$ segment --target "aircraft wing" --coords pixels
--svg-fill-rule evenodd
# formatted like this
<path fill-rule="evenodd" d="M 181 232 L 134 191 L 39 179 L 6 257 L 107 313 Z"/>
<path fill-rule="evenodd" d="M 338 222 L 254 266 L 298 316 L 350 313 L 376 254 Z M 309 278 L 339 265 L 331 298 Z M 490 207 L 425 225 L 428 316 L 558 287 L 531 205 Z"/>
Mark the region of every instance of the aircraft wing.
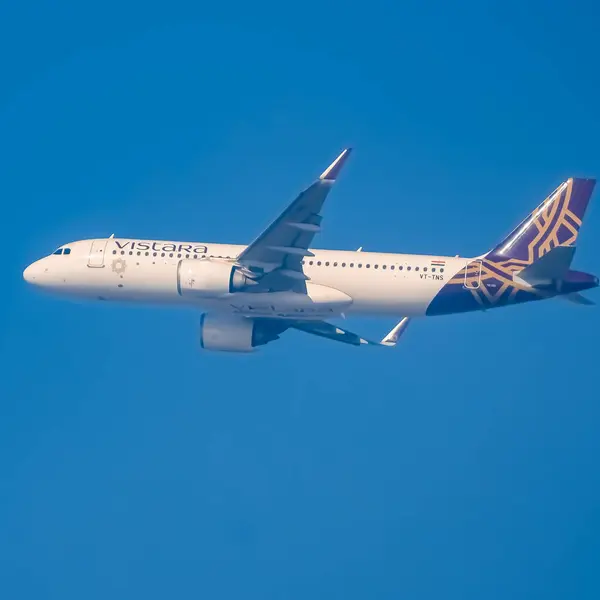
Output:
<path fill-rule="evenodd" d="M 290 327 L 315 335 L 357 346 L 363 344 L 392 347 L 396 346 L 397 342 L 408 326 L 411 318 L 405 317 L 379 342 L 370 341 L 356 334 L 331 324 L 324 321 L 295 321 L 289 324 Z"/>
<path fill-rule="evenodd" d="M 310 187 L 306 189 L 237 257 L 237 263 L 243 267 L 246 275 L 258 281 L 259 285 L 253 287 L 252 291 L 284 291 L 289 290 L 306 293 L 305 281 L 309 278 L 303 272 L 302 261 L 306 256 L 313 256 L 308 249 L 316 233 L 320 231 L 321 217 L 320 212 L 326 198 L 351 151 L 347 147 Z"/>

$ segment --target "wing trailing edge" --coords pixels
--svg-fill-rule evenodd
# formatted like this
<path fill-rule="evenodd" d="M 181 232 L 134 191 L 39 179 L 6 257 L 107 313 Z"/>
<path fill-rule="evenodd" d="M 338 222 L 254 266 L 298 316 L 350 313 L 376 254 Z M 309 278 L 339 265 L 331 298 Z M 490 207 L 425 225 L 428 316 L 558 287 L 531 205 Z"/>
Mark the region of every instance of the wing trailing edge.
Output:
<path fill-rule="evenodd" d="M 289 324 L 289 327 L 315 335 L 322 337 L 356 346 L 363 345 L 394 347 L 408 326 L 411 318 L 405 317 L 379 342 L 371 341 L 360 336 L 359 335 L 324 321 L 295 321 Z"/>

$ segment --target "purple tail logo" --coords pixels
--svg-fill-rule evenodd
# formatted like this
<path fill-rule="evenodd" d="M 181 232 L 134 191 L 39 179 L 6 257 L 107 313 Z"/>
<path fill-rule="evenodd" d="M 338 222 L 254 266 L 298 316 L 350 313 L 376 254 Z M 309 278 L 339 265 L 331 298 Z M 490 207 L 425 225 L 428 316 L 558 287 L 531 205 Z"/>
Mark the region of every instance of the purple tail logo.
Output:
<path fill-rule="evenodd" d="M 575 244 L 583 218 L 595 185 L 595 180 L 571 178 L 563 183 L 551 194 L 497 246 L 485 257 L 489 261 L 500 263 L 508 261 L 512 264 L 529 265 L 557 246 L 570 246 Z"/>
<path fill-rule="evenodd" d="M 569 270 L 561 279 L 560 288 L 549 286 L 528 286 L 515 279 L 515 274 L 526 271 L 530 266 L 556 247 L 571 247 L 575 245 L 586 209 L 594 188 L 595 180 L 572 178 L 563 183 L 550 195 L 498 245 L 486 255 L 468 264 L 451 278 L 432 301 L 427 310 L 428 315 L 445 314 L 497 307 L 544 299 L 563 293 L 575 292 L 598 286 L 598 279 L 592 275 Z"/>

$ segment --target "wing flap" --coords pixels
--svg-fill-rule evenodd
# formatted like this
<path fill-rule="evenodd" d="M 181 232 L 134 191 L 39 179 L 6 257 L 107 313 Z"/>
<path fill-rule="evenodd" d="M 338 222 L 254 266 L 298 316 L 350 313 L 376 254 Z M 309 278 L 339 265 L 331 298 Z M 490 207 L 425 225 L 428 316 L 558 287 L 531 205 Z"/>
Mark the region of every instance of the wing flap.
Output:
<path fill-rule="evenodd" d="M 324 321 L 295 321 L 290 323 L 289 327 L 315 335 L 337 341 L 357 346 L 365 344 L 370 345 L 392 347 L 396 346 L 397 342 L 408 326 L 411 318 L 405 317 L 379 342 L 370 341 L 354 333 Z"/>
<path fill-rule="evenodd" d="M 318 336 L 349 344 L 357 346 L 370 343 L 356 334 L 333 325 L 324 321 L 295 321 L 289 326 L 298 330 Z"/>
<path fill-rule="evenodd" d="M 297 256 L 306 257 L 312 257 L 316 255 L 307 249 L 289 246 L 269 246 L 268 249 L 273 251 Z"/>

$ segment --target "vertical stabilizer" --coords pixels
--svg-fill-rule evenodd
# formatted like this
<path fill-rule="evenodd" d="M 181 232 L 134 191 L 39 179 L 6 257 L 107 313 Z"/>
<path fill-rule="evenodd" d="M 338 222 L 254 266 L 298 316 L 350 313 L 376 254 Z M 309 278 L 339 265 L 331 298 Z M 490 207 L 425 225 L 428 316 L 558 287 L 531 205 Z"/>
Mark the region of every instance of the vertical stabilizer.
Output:
<path fill-rule="evenodd" d="M 562 184 L 551 194 L 499 244 L 484 258 L 497 263 L 508 261 L 518 264 L 526 265 L 531 264 L 557 246 L 573 246 L 576 242 L 585 213 L 595 185 L 595 179 L 570 178 Z"/>

